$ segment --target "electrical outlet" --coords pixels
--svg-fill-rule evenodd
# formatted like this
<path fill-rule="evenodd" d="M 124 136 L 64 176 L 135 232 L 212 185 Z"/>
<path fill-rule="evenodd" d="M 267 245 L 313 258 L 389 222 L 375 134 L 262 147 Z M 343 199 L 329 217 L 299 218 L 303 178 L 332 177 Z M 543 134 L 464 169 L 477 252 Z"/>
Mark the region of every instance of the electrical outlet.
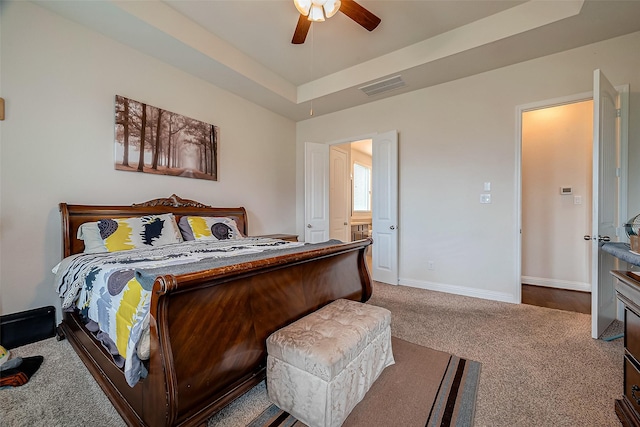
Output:
<path fill-rule="evenodd" d="M 427 266 L 428 270 L 434 270 L 434 261 L 430 260 L 427 262 Z"/>

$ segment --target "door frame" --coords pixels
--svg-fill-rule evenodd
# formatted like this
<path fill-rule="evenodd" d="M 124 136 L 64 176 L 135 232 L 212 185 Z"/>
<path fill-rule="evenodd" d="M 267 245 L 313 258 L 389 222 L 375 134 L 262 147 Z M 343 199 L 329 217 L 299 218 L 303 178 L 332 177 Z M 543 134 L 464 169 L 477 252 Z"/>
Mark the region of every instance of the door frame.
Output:
<path fill-rule="evenodd" d="M 368 139 L 372 140 L 373 145 L 374 140 L 381 135 L 387 132 L 375 132 L 355 137 L 351 137 L 338 140 L 330 141 L 325 144 L 328 146 L 337 145 L 350 143 L 362 140 Z M 395 254 L 396 262 L 395 266 L 396 276 L 392 284 L 399 284 L 399 277 L 400 279 L 399 271 L 400 249 L 399 245 L 396 245 Z M 398 132 L 397 130 L 393 130 L 388 132 L 394 132 L 397 139 Z M 398 231 L 398 223 L 395 224 L 396 234 Z M 372 203 L 372 221 L 373 219 L 373 212 L 374 206 Z M 307 198 L 306 193 L 304 196 L 306 206 L 306 200 Z M 399 188 L 397 188 L 395 192 L 399 192 Z M 399 217 L 395 220 L 399 223 Z M 399 163 L 399 158 L 395 160 Z M 399 236 L 397 236 L 397 241 L 399 241 Z M 330 194 L 326 197 L 330 198 Z M 399 216 L 399 212 L 395 214 Z M 372 275 L 373 278 L 373 271 L 371 271 Z M 376 173 L 373 170 L 372 173 Z M 399 174 L 399 168 L 398 171 Z M 399 204 L 398 207 L 399 210 Z"/>
<path fill-rule="evenodd" d="M 515 179 L 516 206 L 515 208 L 517 221 L 515 230 L 516 240 L 515 244 L 516 264 L 513 293 L 515 303 L 522 303 L 522 286 L 521 282 L 522 270 L 522 149 L 522 114 L 527 111 L 549 108 L 584 101 L 593 100 L 593 91 L 580 93 L 516 106 L 515 117 L 516 126 L 515 145 L 516 164 Z M 618 201 L 618 222 L 621 226 L 627 221 L 628 192 L 628 127 L 622 126 L 620 138 L 620 169 L 619 173 L 620 179 L 618 189 L 619 194 Z M 624 123 L 628 123 L 628 107 L 629 85 L 614 86 L 620 94 L 621 100 L 621 117 Z M 623 227 L 619 226 L 616 233 L 621 241 L 626 239 Z"/>

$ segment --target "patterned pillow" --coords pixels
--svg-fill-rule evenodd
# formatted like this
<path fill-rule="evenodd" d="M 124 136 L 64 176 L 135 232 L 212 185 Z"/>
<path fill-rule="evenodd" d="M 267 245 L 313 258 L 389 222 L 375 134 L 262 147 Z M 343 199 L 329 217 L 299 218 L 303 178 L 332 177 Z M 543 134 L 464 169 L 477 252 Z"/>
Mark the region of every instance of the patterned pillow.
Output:
<path fill-rule="evenodd" d="M 183 240 L 178 228 L 173 214 L 163 214 L 138 217 L 107 219 L 96 222 L 82 224 L 78 231 L 78 238 L 84 240 L 85 248 L 84 253 L 113 252 L 133 249 L 155 247 L 182 242 Z"/>
<path fill-rule="evenodd" d="M 100 235 L 100 233 L 97 222 L 88 222 L 80 225 L 77 234 L 77 238 L 84 241 L 84 253 L 99 253 L 108 252 L 103 240 Z"/>
<path fill-rule="evenodd" d="M 240 239 L 245 238 L 238 228 L 235 220 L 227 217 L 205 217 L 185 216 L 180 218 L 179 222 L 179 227 L 182 233 L 184 240 L 217 240 Z"/>

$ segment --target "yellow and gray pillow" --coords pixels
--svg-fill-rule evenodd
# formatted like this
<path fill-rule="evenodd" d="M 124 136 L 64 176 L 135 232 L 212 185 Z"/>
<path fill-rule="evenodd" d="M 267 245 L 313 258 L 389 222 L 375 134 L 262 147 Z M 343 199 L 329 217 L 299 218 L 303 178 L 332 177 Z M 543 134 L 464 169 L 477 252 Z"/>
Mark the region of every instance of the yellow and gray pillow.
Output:
<path fill-rule="evenodd" d="M 182 237 L 178 228 L 173 214 L 161 214 L 137 217 L 106 219 L 95 222 L 82 224 L 78 230 L 78 238 L 84 241 L 85 253 L 113 252 L 125 250 L 163 246 L 168 244 L 179 243 L 183 241 Z"/>
<path fill-rule="evenodd" d="M 244 237 L 239 230 L 235 220 L 228 217 L 213 217 L 191 216 L 182 216 L 178 223 L 183 237 L 185 241 L 194 240 L 219 240 L 240 239 Z"/>

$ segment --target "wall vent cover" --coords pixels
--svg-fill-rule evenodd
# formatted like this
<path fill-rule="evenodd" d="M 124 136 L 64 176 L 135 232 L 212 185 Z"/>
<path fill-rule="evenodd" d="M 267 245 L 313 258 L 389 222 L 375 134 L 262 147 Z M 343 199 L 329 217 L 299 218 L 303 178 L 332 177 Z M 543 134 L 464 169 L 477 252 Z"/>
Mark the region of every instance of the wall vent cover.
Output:
<path fill-rule="evenodd" d="M 371 84 L 360 87 L 359 89 L 363 91 L 367 96 L 371 96 L 375 95 L 402 87 L 404 87 L 406 84 L 402 79 L 400 75 L 392 77 Z"/>

